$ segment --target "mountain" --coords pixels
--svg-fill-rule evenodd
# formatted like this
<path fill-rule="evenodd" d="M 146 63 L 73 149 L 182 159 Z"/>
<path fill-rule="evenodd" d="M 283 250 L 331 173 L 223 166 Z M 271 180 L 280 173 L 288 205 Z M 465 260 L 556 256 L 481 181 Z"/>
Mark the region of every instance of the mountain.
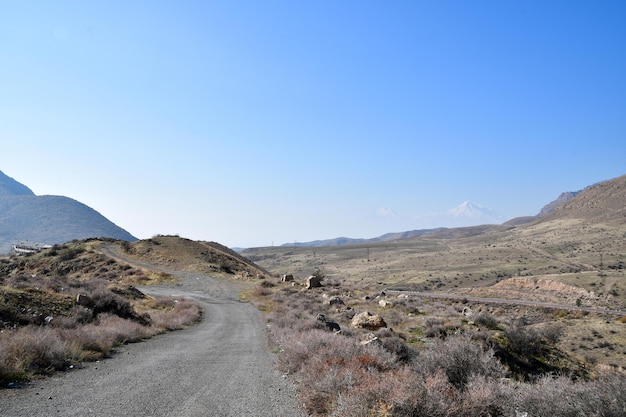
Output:
<path fill-rule="evenodd" d="M 614 179 L 605 181 L 592 185 L 577 193 L 575 196 L 556 207 L 550 212 L 542 217 L 542 219 L 549 220 L 564 218 L 581 220 L 596 223 L 602 223 L 608 225 L 616 225 L 623 226 L 626 222 L 626 175 Z"/>
<path fill-rule="evenodd" d="M 374 243 L 402 239 L 406 239 L 421 236 L 444 229 L 445 228 L 437 228 L 433 229 L 424 229 L 401 232 L 389 233 L 373 238 L 354 238 L 340 237 L 332 239 L 318 240 L 307 242 L 284 243 L 281 247 L 298 246 L 309 247 L 332 246 L 336 246 L 354 244 Z"/>
<path fill-rule="evenodd" d="M 502 222 L 502 216 L 488 208 L 469 201 L 465 201 L 453 209 L 449 210 L 447 214 L 454 219 L 464 223 L 463 226 L 474 226 L 480 224 L 498 224 Z"/>
<path fill-rule="evenodd" d="M 6 175 L 0 171 L 0 197 L 11 196 L 19 196 L 23 195 L 30 196 L 36 196 L 29 188 L 10 177 Z"/>
<path fill-rule="evenodd" d="M 83 239 L 93 237 L 104 237 L 130 241 L 138 240 L 128 232 L 110 221 L 93 209 L 77 201 L 67 197 L 46 195 L 37 197 L 29 188 L 6 175 L 0 170 L 0 253 L 8 253 L 15 243 L 26 242 L 33 244 L 53 244 L 62 243 L 76 239 Z"/>
<path fill-rule="evenodd" d="M 555 210 L 557 207 L 570 200 L 580 193 L 582 190 L 572 192 L 564 192 L 560 194 L 558 198 L 544 206 L 537 215 L 539 216 L 543 216 L 548 214 Z"/>
<path fill-rule="evenodd" d="M 566 216 L 571 217 L 604 218 L 610 213 L 622 212 L 626 206 L 626 175 L 614 179 L 598 183 L 587 187 L 583 190 L 561 193 L 558 198 L 545 205 L 537 215 L 533 215 L 514 218 L 504 222 L 499 214 L 486 207 L 467 201 L 448 211 L 444 217 L 448 218 L 450 227 L 414 230 L 405 232 L 389 233 L 377 237 L 366 239 L 354 239 L 345 237 L 307 242 L 286 243 L 280 246 L 300 246 L 307 247 L 338 246 L 352 244 L 365 244 L 413 238 L 427 235 L 436 238 L 468 237 L 499 230 L 505 230 L 533 222 L 540 219 Z M 607 207 L 600 201 L 612 201 Z M 626 219 L 626 214 L 623 215 L 622 222 Z"/>

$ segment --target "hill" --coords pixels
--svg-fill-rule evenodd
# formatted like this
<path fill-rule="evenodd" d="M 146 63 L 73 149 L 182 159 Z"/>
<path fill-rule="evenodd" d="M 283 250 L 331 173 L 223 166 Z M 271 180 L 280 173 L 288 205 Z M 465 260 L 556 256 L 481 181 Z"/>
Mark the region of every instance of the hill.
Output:
<path fill-rule="evenodd" d="M 550 277 L 567 284 L 573 284 L 597 293 L 614 294 L 626 305 L 626 284 L 624 280 L 624 264 L 626 260 L 626 176 L 588 187 L 550 213 L 520 225 L 491 225 L 441 230 L 407 239 L 327 247 L 253 248 L 242 251 L 244 256 L 275 273 L 289 273 L 305 276 L 320 268 L 329 276 L 350 280 L 368 280 L 382 285 L 414 289 L 421 291 L 438 289 L 442 291 L 456 288 L 487 287 L 504 279 L 520 276 Z"/>
<path fill-rule="evenodd" d="M 0 171 L 0 253 L 9 253 L 13 245 L 20 242 L 25 242 L 43 244 L 51 244 L 64 243 L 72 240 L 96 237 L 104 237 L 130 241 L 137 240 L 130 233 L 111 222 L 95 210 L 71 198 L 51 195 L 37 196 L 26 186 L 7 176 Z"/>
<path fill-rule="evenodd" d="M 499 215 L 488 208 L 466 201 L 447 213 L 454 219 L 465 218 L 485 220 L 485 224 L 473 226 L 455 227 L 443 227 L 431 229 L 423 229 L 400 232 L 394 232 L 371 238 L 354 238 L 342 237 L 304 242 L 286 243 L 280 246 L 285 247 L 314 247 L 365 244 L 405 239 L 428 235 L 435 237 L 455 237 L 479 234 L 488 229 L 496 229 L 501 222 L 502 229 L 512 226 L 517 226 L 531 222 L 554 211 L 558 207 L 578 195 L 581 191 L 564 192 L 556 199 L 545 205 L 537 215 L 533 215 L 514 218 L 502 223 Z M 241 251 L 245 249 L 237 249 Z"/>
<path fill-rule="evenodd" d="M 356 238 L 340 237 L 331 239 L 319 240 L 307 242 L 286 243 L 280 246 L 285 247 L 310 247 L 333 246 L 370 243 L 383 242 L 401 239 L 406 239 L 419 236 L 422 236 L 430 233 L 439 231 L 445 228 L 437 228 L 435 229 L 423 229 L 401 232 L 393 232 L 372 238 Z"/>

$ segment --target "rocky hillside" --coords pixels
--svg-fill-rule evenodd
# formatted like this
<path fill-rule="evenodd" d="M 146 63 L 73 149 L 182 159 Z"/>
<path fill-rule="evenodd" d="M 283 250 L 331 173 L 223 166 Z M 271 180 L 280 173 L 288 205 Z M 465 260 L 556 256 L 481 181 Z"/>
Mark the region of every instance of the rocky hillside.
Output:
<path fill-rule="evenodd" d="M 617 178 L 599 183 L 586 188 L 574 197 L 557 207 L 549 214 L 544 217 L 545 220 L 557 219 L 566 217 L 574 219 L 592 221 L 595 223 L 604 223 L 609 224 L 622 225 L 626 223 L 626 175 Z"/>
<path fill-rule="evenodd" d="M 77 201 L 67 197 L 46 195 L 42 196 L 37 196 L 26 186 L 7 176 L 0 171 L 0 254 L 5 254 L 10 252 L 14 244 L 22 242 L 45 244 L 55 244 L 62 243 L 77 239 L 83 239 L 95 237 L 104 237 L 130 241 L 137 240 L 130 233 L 111 222 L 95 210 Z"/>
<path fill-rule="evenodd" d="M 539 212 L 538 216 L 543 216 L 548 214 L 552 212 L 559 206 L 570 200 L 580 193 L 582 191 L 576 191 L 574 192 L 564 192 L 556 199 L 543 207 Z"/>

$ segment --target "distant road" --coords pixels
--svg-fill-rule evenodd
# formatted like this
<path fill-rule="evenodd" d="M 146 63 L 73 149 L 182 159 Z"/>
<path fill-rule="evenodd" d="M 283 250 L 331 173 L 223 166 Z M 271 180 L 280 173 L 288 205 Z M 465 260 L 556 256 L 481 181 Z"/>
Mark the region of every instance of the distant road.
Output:
<path fill-rule="evenodd" d="M 385 290 L 386 293 L 413 295 L 426 298 L 436 298 L 445 299 L 464 300 L 471 302 L 490 304 L 500 304 L 535 307 L 542 308 L 559 309 L 571 311 L 580 311 L 594 313 L 613 315 L 626 316 L 626 311 L 586 307 L 581 307 L 551 303 L 538 302 L 522 300 L 516 300 L 495 298 L 473 297 L 456 294 L 442 293 L 433 293 L 413 291 L 393 290 Z"/>
<path fill-rule="evenodd" d="M 294 417 L 302 415 L 296 410 L 294 387 L 274 369 L 272 355 L 268 350 L 260 313 L 253 305 L 238 301 L 236 284 L 197 273 L 168 271 L 179 277 L 179 282 L 172 287 L 160 286 L 141 289 L 150 293 L 184 296 L 195 300 L 204 308 L 204 318 L 202 322 L 187 329 L 161 335 L 147 341 L 121 347 L 113 358 L 94 363 L 89 363 L 82 369 L 62 373 L 20 389 L 0 390 L 0 416 L 13 417 L 44 417 L 63 416 L 90 417 L 149 416 L 164 417 L 225 416 Z"/>

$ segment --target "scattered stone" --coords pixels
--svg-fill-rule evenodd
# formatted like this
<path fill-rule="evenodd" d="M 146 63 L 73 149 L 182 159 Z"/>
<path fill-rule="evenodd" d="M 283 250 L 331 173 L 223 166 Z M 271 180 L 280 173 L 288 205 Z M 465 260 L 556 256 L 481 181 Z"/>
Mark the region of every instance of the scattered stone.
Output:
<path fill-rule="evenodd" d="M 307 280 L 306 288 L 309 289 L 313 288 L 322 287 L 321 280 L 319 277 L 315 276 L 309 276 Z"/>
<path fill-rule="evenodd" d="M 387 307 L 391 307 L 392 305 L 392 303 L 386 300 L 382 299 L 380 300 L 379 301 L 379 306 L 384 308 Z"/>
<path fill-rule="evenodd" d="M 333 296 L 328 298 L 323 302 L 331 306 L 344 306 L 345 304 L 343 300 L 339 297 L 337 296 Z"/>
<path fill-rule="evenodd" d="M 323 323 L 326 329 L 327 330 L 335 332 L 339 332 L 341 329 L 338 323 L 335 322 L 326 317 L 324 314 L 318 314 L 316 318 L 319 321 Z"/>
<path fill-rule="evenodd" d="M 381 345 L 382 343 L 378 337 L 371 333 L 367 333 L 364 340 L 360 341 L 360 345 L 364 346 L 371 345 Z"/>
<path fill-rule="evenodd" d="M 386 322 L 385 322 L 381 316 L 377 315 L 373 315 L 372 313 L 366 311 L 355 315 L 351 322 L 351 326 L 355 328 L 362 328 L 372 330 L 376 330 L 387 326 Z"/>
<path fill-rule="evenodd" d="M 467 307 L 464 307 L 462 311 L 462 315 L 468 317 L 472 316 L 474 314 L 471 308 L 466 306 Z"/>
<path fill-rule="evenodd" d="M 76 298 L 76 304 L 79 305 L 86 307 L 92 307 L 93 305 L 93 300 L 88 296 L 84 294 L 78 294 Z"/>

